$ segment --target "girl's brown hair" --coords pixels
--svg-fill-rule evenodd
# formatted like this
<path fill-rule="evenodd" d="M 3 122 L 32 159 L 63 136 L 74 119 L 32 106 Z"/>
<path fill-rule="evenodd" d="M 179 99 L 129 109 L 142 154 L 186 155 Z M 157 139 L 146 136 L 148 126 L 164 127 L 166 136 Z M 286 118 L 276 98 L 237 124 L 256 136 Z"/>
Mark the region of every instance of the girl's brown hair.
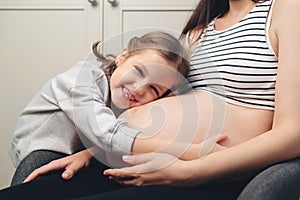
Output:
<path fill-rule="evenodd" d="M 184 37 L 189 31 L 193 30 L 202 29 L 206 27 L 214 18 L 223 16 L 223 15 L 227 13 L 229 9 L 229 0 L 200 0 L 199 4 L 198 4 L 189 20 L 184 28 L 182 32 L 181 38 L 185 38 Z M 252 0 L 252 1 L 257 3 L 267 1 L 265 0 Z M 195 39 L 199 39 L 201 35 L 200 35 Z"/>
<path fill-rule="evenodd" d="M 161 56 L 169 62 L 174 64 L 176 70 L 185 77 L 189 71 L 189 58 L 187 52 L 184 47 L 180 44 L 179 40 L 167 33 L 158 31 L 156 32 L 151 32 L 144 35 L 140 37 L 135 37 L 130 40 L 127 46 L 127 54 L 126 59 L 133 55 L 147 49 L 153 49 Z M 117 67 L 115 63 L 115 57 L 111 55 L 107 56 L 102 56 L 104 55 L 98 53 L 97 48 L 99 42 L 95 42 L 92 48 L 93 52 L 96 56 L 105 65 L 104 70 L 108 78 L 109 78 Z"/>

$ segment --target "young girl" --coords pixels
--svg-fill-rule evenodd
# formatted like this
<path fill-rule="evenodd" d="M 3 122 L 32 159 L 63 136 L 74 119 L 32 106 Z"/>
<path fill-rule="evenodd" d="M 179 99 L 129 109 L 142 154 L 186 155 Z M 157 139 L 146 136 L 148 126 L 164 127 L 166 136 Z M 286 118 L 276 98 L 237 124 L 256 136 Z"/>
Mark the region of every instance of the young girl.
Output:
<path fill-rule="evenodd" d="M 139 37 L 131 38 L 127 48 L 114 60 L 109 60 L 93 51 L 102 59 L 98 60 L 78 62 L 74 67 L 50 80 L 31 101 L 22 113 L 17 123 L 11 149 L 11 158 L 15 167 L 19 166 L 21 161 L 27 156 L 23 164 L 16 171 L 12 184 L 20 184 L 32 170 L 64 154 L 72 154 L 83 149 L 85 145 L 94 145 L 106 151 L 118 155 L 131 152 L 128 148 L 139 131 L 128 127 L 126 121 L 117 119 L 112 109 L 118 112 L 153 101 L 166 95 L 181 82 L 179 74 L 186 76 L 189 70 L 189 63 L 186 59 L 186 52 L 177 39 L 167 33 L 159 32 L 152 32 Z"/>
<path fill-rule="evenodd" d="M 95 175 L 85 179 L 80 175 L 71 180 L 60 183 L 57 179 L 47 180 L 42 178 L 27 184 L 23 184 L 6 190 L 9 198 L 18 192 L 21 197 L 27 192 L 28 197 L 43 198 L 57 192 L 55 196 L 69 199 L 81 197 L 74 192 L 86 190 L 79 195 L 85 196 L 84 200 L 143 199 L 170 199 L 174 200 L 189 199 L 237 199 L 239 195 L 249 180 L 236 181 L 236 179 L 251 175 L 275 163 L 280 162 L 300 156 L 299 146 L 300 136 L 300 92 L 299 70 L 298 56 L 300 49 L 300 27 L 297 22 L 300 16 L 300 2 L 293 0 L 223 0 L 201 0 L 182 34 L 189 32 L 190 37 L 197 40 L 196 47 L 191 58 L 191 69 L 189 75 L 189 79 L 200 103 L 202 119 L 211 118 L 211 110 L 205 108 L 211 107 L 211 98 L 215 96 L 226 104 L 226 114 L 223 120 L 223 130 L 228 134 L 228 138 L 224 142 L 229 148 L 208 155 L 202 159 L 185 160 L 179 159 L 163 169 L 149 172 L 149 167 L 162 160 L 152 154 L 133 155 L 124 157 L 125 161 L 134 166 L 126 169 L 111 169 L 104 171 L 105 175 L 112 177 L 119 183 L 118 189 L 105 187 L 114 183 L 99 174 L 101 169 L 97 169 L 97 187 L 94 191 L 90 183 Z M 247 192 L 258 195 L 245 196 L 241 194 L 240 199 L 244 200 L 261 199 L 299 199 L 299 187 L 292 185 L 296 193 L 289 193 L 290 185 L 277 180 L 275 190 L 263 190 L 269 186 L 269 182 L 256 182 L 257 187 Z M 174 106 L 177 98 L 170 97 L 149 103 L 165 108 L 169 121 L 176 122 L 180 120 L 174 114 L 178 107 Z M 134 109 L 131 113 L 131 119 L 142 120 L 149 108 L 148 104 Z M 136 138 L 132 147 L 132 152 L 147 145 L 147 140 L 142 141 Z M 259 177 L 260 181 L 270 180 L 278 171 L 271 167 L 272 175 Z M 226 83 L 226 91 L 218 90 L 224 86 L 218 84 L 219 77 Z M 205 125 L 210 120 L 198 122 L 200 133 Z M 279 171 L 282 177 L 294 170 L 288 169 Z M 299 172 L 292 178 L 299 183 Z M 63 196 L 70 188 L 74 189 L 67 196 Z M 278 188 L 284 188 L 284 193 L 279 195 Z M 42 195 L 37 195 L 35 191 L 43 191 Z M 210 68 L 209 64 L 220 67 Z M 200 76 L 205 72 L 206 77 Z M 78 172 L 82 175 L 87 172 Z M 46 190 L 51 185 L 51 190 Z M 221 73 L 221 77 L 215 75 Z"/>

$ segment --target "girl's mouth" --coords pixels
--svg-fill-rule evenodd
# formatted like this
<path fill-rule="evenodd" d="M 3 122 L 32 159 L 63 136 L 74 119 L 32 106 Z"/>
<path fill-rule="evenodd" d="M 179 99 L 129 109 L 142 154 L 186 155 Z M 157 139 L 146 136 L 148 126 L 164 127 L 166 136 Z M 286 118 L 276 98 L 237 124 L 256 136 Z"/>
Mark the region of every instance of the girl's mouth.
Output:
<path fill-rule="evenodd" d="M 137 102 L 136 98 L 135 97 L 129 90 L 130 89 L 128 89 L 124 86 L 122 86 L 122 94 L 123 98 L 127 99 L 129 101 L 133 101 Z"/>

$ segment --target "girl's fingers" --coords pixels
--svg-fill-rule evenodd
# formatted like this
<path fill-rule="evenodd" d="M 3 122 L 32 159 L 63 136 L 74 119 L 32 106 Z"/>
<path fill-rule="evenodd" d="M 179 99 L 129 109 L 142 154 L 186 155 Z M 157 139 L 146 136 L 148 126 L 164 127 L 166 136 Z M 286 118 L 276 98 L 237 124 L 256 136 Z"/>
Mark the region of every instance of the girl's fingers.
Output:
<path fill-rule="evenodd" d="M 71 164 L 67 166 L 66 166 L 65 170 L 62 174 L 62 178 L 66 180 L 68 180 L 74 177 L 74 176 L 77 172 L 83 168 L 83 166 L 79 163 L 76 162 Z"/>
<path fill-rule="evenodd" d="M 57 162 L 53 162 L 53 161 L 41 167 L 34 170 L 23 182 L 23 183 L 31 181 L 37 178 L 42 175 L 46 174 L 46 173 L 58 170 L 64 168 L 64 166 L 60 164 L 57 164 Z"/>
<path fill-rule="evenodd" d="M 39 172 L 35 170 L 30 174 L 29 175 L 23 182 L 24 183 L 31 181 L 35 179 L 40 176 Z"/>
<path fill-rule="evenodd" d="M 72 178 L 73 177 L 74 177 L 75 172 L 76 174 L 75 170 L 71 169 L 67 169 L 62 173 L 61 177 L 65 180 L 68 180 Z"/>

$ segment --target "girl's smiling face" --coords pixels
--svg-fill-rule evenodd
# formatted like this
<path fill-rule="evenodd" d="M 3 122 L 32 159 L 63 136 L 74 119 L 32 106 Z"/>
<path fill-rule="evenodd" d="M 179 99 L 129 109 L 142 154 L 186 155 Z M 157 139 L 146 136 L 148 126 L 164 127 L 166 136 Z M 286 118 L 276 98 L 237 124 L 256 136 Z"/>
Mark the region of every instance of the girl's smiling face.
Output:
<path fill-rule="evenodd" d="M 141 105 L 155 100 L 162 96 L 167 90 L 171 88 L 178 83 L 178 72 L 174 69 L 174 65 L 159 55 L 157 51 L 151 49 L 147 49 L 136 53 L 126 58 L 124 54 L 119 57 L 116 62 L 117 66 L 116 70 L 112 73 L 110 81 L 111 99 L 113 104 L 117 107 L 121 109 L 125 109 Z"/>

